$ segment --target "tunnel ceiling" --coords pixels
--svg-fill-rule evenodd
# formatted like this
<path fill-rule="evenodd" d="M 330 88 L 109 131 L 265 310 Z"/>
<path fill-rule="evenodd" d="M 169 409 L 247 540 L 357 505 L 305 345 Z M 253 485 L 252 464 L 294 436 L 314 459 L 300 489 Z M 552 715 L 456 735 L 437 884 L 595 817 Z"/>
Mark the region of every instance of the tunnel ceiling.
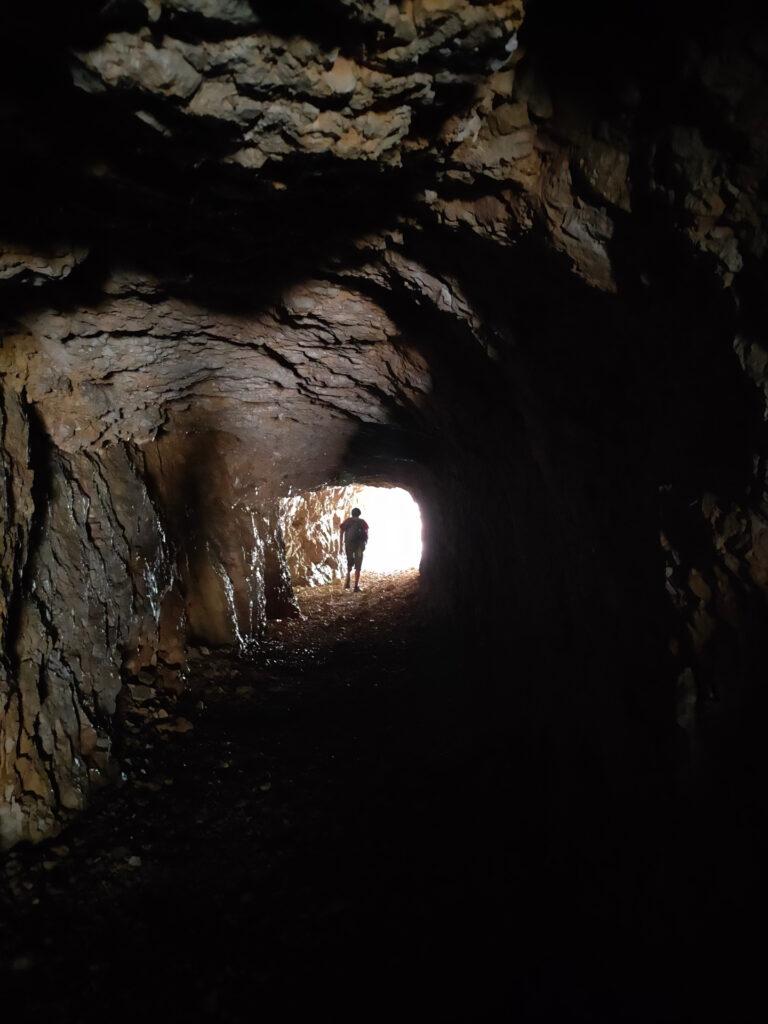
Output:
<path fill-rule="evenodd" d="M 156 281 L 124 275 L 103 282 L 104 295 L 96 304 L 61 310 L 32 311 L 20 317 L 24 332 L 6 339 L 6 353 L 15 353 L 5 370 L 15 375 L 44 420 L 57 447 L 68 452 L 128 440 L 142 445 L 158 436 L 196 434 L 213 430 L 232 435 L 267 459 L 261 478 L 269 477 L 268 466 L 281 451 L 289 464 L 284 472 L 299 482 L 319 460 L 327 470 L 340 457 L 348 433 L 347 419 L 371 423 L 387 420 L 387 405 L 416 404 L 430 385 L 424 361 L 383 311 L 365 297 L 325 281 L 305 283 L 286 293 L 279 306 L 253 314 L 212 311 L 168 294 Z"/>
<path fill-rule="evenodd" d="M 679 251 L 728 288 L 740 276 L 748 303 L 760 302 L 754 282 L 765 248 L 762 192 L 768 143 L 756 115 L 764 95 L 764 54 L 747 27 L 679 42 L 674 21 L 663 49 L 653 27 L 641 30 L 621 69 L 614 54 L 576 73 L 567 35 L 595 61 L 595 26 L 611 29 L 600 4 L 591 15 L 546 25 L 547 3 L 532 4 L 528 28 L 520 0 L 488 3 L 442 0 L 293 4 L 289 15 L 272 2 L 127 2 L 73 4 L 37 22 L 35 4 L 3 14 L 18 46 L 5 73 L 14 95 L 5 106 L 6 167 L 10 172 L 0 273 L 17 324 L 36 340 L 19 344 L 20 360 L 39 359 L 28 395 L 55 419 L 57 444 L 96 444 L 130 436 L 142 441 L 193 401 L 203 421 L 231 398 L 244 431 L 255 408 L 300 421 L 318 417 L 386 418 L 379 409 L 425 388 L 424 365 L 408 355 L 423 338 L 404 338 L 398 313 L 416 304 L 455 322 L 492 354 L 551 326 L 536 304 L 582 280 L 589 291 L 642 301 Z M 663 62 L 650 78 L 645 47 L 655 45 Z M 516 301 L 510 309 L 506 294 L 516 281 Z"/>
<path fill-rule="evenodd" d="M 312 424 L 321 421 L 342 451 L 351 430 L 340 421 L 397 421 L 397 407 L 418 407 L 432 386 L 423 355 L 428 335 L 461 334 L 495 358 L 526 342 L 555 378 L 577 370 L 587 390 L 596 371 L 558 361 L 569 316 L 591 316 L 590 295 L 622 295 L 637 308 L 666 290 L 665 276 L 679 254 L 727 289 L 740 277 L 745 307 L 763 303 L 757 282 L 765 245 L 761 183 L 768 163 L 768 142 L 756 114 L 764 97 L 764 51 L 747 26 L 679 39 L 685 20 L 667 22 L 668 38 L 649 25 L 615 54 L 593 52 L 612 26 L 604 8 L 549 24 L 546 3 L 532 3 L 528 25 L 521 0 L 487 3 L 441 0 L 293 4 L 289 14 L 272 2 L 127 2 L 74 4 L 52 12 L 32 4 L 3 14 L 17 47 L 4 73 L 13 93 L 6 104 L 4 142 L 9 180 L 0 262 L 10 332 L 3 355 L 64 450 L 129 438 L 144 443 L 170 422 L 265 436 L 265 451 L 289 430 L 304 436 L 312 461 Z M 591 338 L 601 374 L 612 372 L 600 347 L 616 322 L 605 322 L 601 306 Z M 568 313 L 553 322 L 551 295 L 557 291 Z M 593 64 L 576 69 L 575 46 L 583 46 Z M 649 75 L 647 48 L 655 46 L 660 65 Z M 414 307 L 435 315 L 413 324 Z"/>
<path fill-rule="evenodd" d="M 567 10 L 549 0 L 402 0 L 306 0 L 82 0 L 3 4 L 0 151 L 5 179 L 0 237 L 0 461 L 4 533 L 0 555 L 0 693 L 4 706 L 0 754 L 0 843 L 49 833 L 62 809 L 76 809 L 111 770 L 112 717 L 124 682 L 143 672 L 178 676 L 187 640 L 246 645 L 259 637 L 269 608 L 291 608 L 279 503 L 288 491 L 356 481 L 405 483 L 419 498 L 425 521 L 424 580 L 437 608 L 482 631 L 511 622 L 534 639 L 553 620 L 584 677 L 612 679 L 606 666 L 631 629 L 645 637 L 659 631 L 658 487 L 684 510 L 707 497 L 705 535 L 692 560 L 731 537 L 738 552 L 723 570 L 762 586 L 764 530 L 751 511 L 762 499 L 763 406 L 768 387 L 765 300 L 768 44 L 754 4 L 735 2 L 717 23 L 703 23 L 695 5 L 586 3 Z M 640 659 L 620 685 L 638 692 L 622 704 L 657 724 L 669 712 Z M 481 559 L 466 550 L 479 504 L 489 517 Z M 602 709 L 618 707 L 608 682 L 589 691 Z M 714 574 L 708 587 L 730 609 L 737 599 Z M 632 748 L 616 722 L 606 732 L 618 750 Z M 710 610 L 691 628 L 709 637 Z M 693 607 L 686 575 L 684 617 Z"/>

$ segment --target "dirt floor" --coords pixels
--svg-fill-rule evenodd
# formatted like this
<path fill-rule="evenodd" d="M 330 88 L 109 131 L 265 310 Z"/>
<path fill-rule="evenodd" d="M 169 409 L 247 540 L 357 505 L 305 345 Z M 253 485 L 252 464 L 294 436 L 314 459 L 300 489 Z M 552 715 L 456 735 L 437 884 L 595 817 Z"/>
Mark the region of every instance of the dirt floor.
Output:
<path fill-rule="evenodd" d="M 167 1009 L 171 1020 L 293 1019 L 311 1008 L 332 1008 L 337 1019 L 382 1020 L 400 1004 L 413 981 L 421 992 L 412 998 L 431 1001 L 421 973 L 421 944 L 433 942 L 434 914 L 419 902 L 443 898 L 439 845 L 467 823 L 467 809 L 458 807 L 445 835 L 424 836 L 435 826 L 432 790 L 447 761 L 454 772 L 463 729 L 445 725 L 451 694 L 444 694 L 441 731 L 429 741 L 432 700 L 409 700 L 426 654 L 432 670 L 442 663 L 419 617 L 416 572 L 385 576 L 365 575 L 363 594 L 344 592 L 339 584 L 299 592 L 303 619 L 274 622 L 260 651 L 247 660 L 203 650 L 192 660 L 189 693 L 177 701 L 139 686 L 126 713 L 128 739 L 119 754 L 124 777 L 49 843 L 15 850 L 0 867 L 4 882 L 0 934 L 5 970 L 3 1005 L 19 1003 L 12 1019 L 86 1021 Z M 420 884 L 425 871 L 434 884 Z"/>
<path fill-rule="evenodd" d="M 451 636 L 426 628 L 420 614 L 416 573 L 366 577 L 364 594 L 343 593 L 340 584 L 299 592 L 303 618 L 273 623 L 259 651 L 247 659 L 203 650 L 192 660 L 189 691 L 176 701 L 139 684 L 125 708 L 127 741 L 118 753 L 124 777 L 49 843 L 18 849 L 0 863 L 0 1008 L 8 1021 L 104 1022 L 160 1016 L 169 1022 L 217 1021 L 458 1022 L 494 1021 L 658 1024 L 706 1019 L 693 1006 L 688 973 L 699 955 L 679 953 L 695 929 L 676 932 L 674 902 L 662 893 L 649 913 L 637 878 L 606 888 L 611 865 L 599 864 L 595 875 L 601 894 L 592 904 L 580 864 L 560 882 L 545 865 L 545 826 L 527 806 L 540 808 L 546 780 L 522 770 L 477 711 L 482 680 L 465 678 L 472 662 L 457 663 Z"/>

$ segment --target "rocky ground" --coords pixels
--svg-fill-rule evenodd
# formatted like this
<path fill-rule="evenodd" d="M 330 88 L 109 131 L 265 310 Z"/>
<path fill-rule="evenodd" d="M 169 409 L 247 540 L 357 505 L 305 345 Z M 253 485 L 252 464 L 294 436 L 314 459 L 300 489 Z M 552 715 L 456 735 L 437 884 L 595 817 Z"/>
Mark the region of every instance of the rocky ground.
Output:
<path fill-rule="evenodd" d="M 339 1021 L 628 1021 L 645 1024 L 688 1020 L 682 1001 L 692 998 L 683 976 L 673 915 L 669 907 L 652 913 L 571 906 L 553 874 L 542 873 L 542 839 L 520 798 L 520 784 L 501 746 L 456 695 L 453 647 L 421 622 L 416 573 L 366 577 L 364 594 L 345 593 L 339 584 L 299 591 L 303 619 L 274 622 L 259 652 L 246 660 L 202 649 L 193 663 L 188 695 L 175 699 L 138 684 L 124 710 L 130 738 L 120 755 L 124 779 L 48 843 L 17 848 L 1 865 L 3 1006 L 14 1008 L 7 1019 L 79 1022 L 131 1019 L 152 1011 L 172 1021 L 306 1020 L 328 1016 Z M 536 793 L 540 780 L 528 778 L 523 788 Z"/>

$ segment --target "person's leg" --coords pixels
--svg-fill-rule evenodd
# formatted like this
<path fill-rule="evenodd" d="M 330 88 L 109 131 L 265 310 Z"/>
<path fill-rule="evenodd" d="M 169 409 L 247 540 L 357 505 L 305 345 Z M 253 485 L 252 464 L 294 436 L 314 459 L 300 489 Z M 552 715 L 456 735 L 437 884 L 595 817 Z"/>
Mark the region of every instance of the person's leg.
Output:
<path fill-rule="evenodd" d="M 356 554 L 355 567 L 355 592 L 359 592 L 360 588 L 359 584 L 362 564 L 363 556 L 363 550 L 365 549 L 359 548 Z"/>
<path fill-rule="evenodd" d="M 350 589 L 350 584 L 351 574 L 353 566 L 353 553 L 348 547 L 346 550 L 347 572 L 346 580 L 345 584 L 344 589 Z"/>

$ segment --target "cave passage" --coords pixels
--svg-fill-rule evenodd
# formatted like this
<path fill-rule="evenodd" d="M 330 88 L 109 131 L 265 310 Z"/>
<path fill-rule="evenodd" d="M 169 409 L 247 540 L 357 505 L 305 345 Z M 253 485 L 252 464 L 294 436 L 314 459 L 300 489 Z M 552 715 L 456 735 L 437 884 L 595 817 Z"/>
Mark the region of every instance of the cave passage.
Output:
<path fill-rule="evenodd" d="M 297 1020 L 636 1024 L 751 1023 L 760 985 L 765 806 L 768 634 L 768 133 L 768 48 L 763 3 L 733 0 L 708 20 L 694 3 L 527 0 L 74 0 L 0 4 L 0 691 L 0 1016 L 81 1024 L 155 1015 L 189 1023 Z M 360 593 L 346 593 L 339 525 L 357 505 L 372 528 Z"/>

